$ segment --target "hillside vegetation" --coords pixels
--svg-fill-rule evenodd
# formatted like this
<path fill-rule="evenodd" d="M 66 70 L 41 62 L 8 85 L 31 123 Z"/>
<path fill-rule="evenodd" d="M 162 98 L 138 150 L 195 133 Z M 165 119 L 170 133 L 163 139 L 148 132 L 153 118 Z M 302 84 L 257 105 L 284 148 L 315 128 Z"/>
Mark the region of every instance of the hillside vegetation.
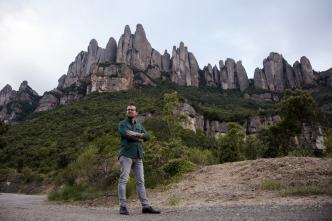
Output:
<path fill-rule="evenodd" d="M 157 208 L 179 207 L 194 208 L 223 206 L 274 205 L 286 205 L 290 206 L 321 202 L 332 203 L 332 158 L 286 157 L 281 158 L 263 159 L 222 164 L 198 167 L 195 172 L 186 173 L 177 183 L 171 184 L 164 189 L 159 188 L 152 190 L 148 190 L 149 202 Z M 80 205 L 98 207 L 118 207 L 118 201 L 116 196 L 105 196 L 92 200 L 87 200 L 76 204 Z M 130 209 L 136 208 L 140 210 L 140 205 L 137 194 L 133 194 L 127 204 Z"/>
<path fill-rule="evenodd" d="M 244 141 L 240 128 L 233 124 L 228 125 L 230 129 L 226 136 L 217 139 L 206 136 L 202 130 L 195 132 L 188 130 L 178 129 L 176 138 L 172 138 L 167 129 L 164 108 L 165 104 L 164 95 L 178 91 L 177 98 L 182 102 L 188 102 L 200 113 L 208 119 L 230 122 L 241 122 L 255 115 L 273 115 L 278 113 L 275 104 L 271 102 L 261 103 L 243 98 L 243 93 L 266 93 L 262 90 L 249 90 L 242 92 L 234 90 L 223 90 L 208 88 L 187 87 L 164 81 L 159 81 L 157 87 L 141 86 L 131 91 L 125 91 L 106 93 L 93 93 L 82 100 L 67 106 L 63 106 L 51 111 L 32 113 L 21 123 L 10 128 L 1 138 L 3 145 L 0 152 L 1 177 L 5 177 L 15 171 L 22 174 L 22 185 L 27 185 L 31 183 L 54 182 L 58 186 L 66 184 L 67 192 L 75 192 L 79 195 L 66 196 L 75 200 L 87 198 L 93 198 L 104 194 L 116 186 L 119 173 L 119 169 L 116 164 L 120 146 L 120 139 L 118 133 L 118 123 L 126 117 L 125 112 L 128 102 L 134 102 L 139 108 L 139 114 L 152 113 L 154 117 L 147 119 L 144 125 L 151 135 L 151 140 L 144 144 L 146 185 L 151 188 L 171 182 L 177 181 L 181 175 L 193 170 L 195 165 L 206 165 L 265 157 L 276 157 L 290 154 L 304 156 L 309 156 L 313 154 L 306 150 L 299 149 L 288 137 L 281 137 L 287 148 L 281 151 L 277 140 L 266 129 L 259 131 L 257 138 L 252 137 Z M 315 99 L 324 103 L 329 99 L 329 93 L 331 89 L 322 89 L 322 94 Z M 66 198 L 61 191 L 54 191 L 52 199 L 61 199 Z M 277 94 L 281 100 L 284 94 Z M 317 154 L 322 157 L 322 152 Z M 97 187 L 91 190 L 91 186 Z"/>

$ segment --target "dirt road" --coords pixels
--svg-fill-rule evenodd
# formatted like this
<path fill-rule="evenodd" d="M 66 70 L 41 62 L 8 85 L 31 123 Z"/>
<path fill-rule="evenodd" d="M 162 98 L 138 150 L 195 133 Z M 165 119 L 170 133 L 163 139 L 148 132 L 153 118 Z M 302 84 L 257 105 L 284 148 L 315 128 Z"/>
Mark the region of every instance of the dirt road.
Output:
<path fill-rule="evenodd" d="M 46 200 L 46 196 L 23 195 L 2 193 L 0 196 L 0 220 L 4 221 L 29 220 L 87 220 L 91 221 L 96 220 L 100 221 L 107 220 L 165 220 L 169 221 L 178 220 L 255 220 L 332 220 L 332 203 L 315 203 L 292 206 L 282 205 L 257 205 L 221 207 L 203 207 L 194 209 L 180 208 L 175 208 L 163 209 L 161 214 L 157 215 L 153 215 L 141 214 L 140 209 L 129 210 L 131 216 L 122 216 L 118 215 L 118 209 L 110 208 L 95 208 L 67 206 L 49 205 L 42 202 Z"/>

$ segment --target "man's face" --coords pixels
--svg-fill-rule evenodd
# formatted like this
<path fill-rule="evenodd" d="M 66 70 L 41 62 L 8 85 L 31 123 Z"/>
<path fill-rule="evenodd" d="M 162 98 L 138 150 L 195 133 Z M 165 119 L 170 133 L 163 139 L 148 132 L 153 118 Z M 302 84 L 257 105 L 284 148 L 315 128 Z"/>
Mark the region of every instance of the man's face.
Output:
<path fill-rule="evenodd" d="M 128 106 L 127 109 L 127 116 L 128 118 L 132 118 L 136 117 L 138 113 L 137 114 L 136 107 L 134 106 Z"/>

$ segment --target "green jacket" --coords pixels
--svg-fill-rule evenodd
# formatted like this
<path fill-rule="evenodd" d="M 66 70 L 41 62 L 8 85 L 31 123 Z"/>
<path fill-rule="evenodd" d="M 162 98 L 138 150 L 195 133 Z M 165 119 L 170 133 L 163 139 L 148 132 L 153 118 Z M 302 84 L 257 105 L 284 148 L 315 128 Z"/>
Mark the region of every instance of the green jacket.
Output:
<path fill-rule="evenodd" d="M 119 131 L 121 138 L 121 150 L 118 156 L 118 157 L 123 156 L 130 158 L 138 158 L 142 159 L 143 157 L 143 153 L 142 142 L 139 142 L 139 137 L 135 136 L 129 136 L 125 133 L 128 131 L 133 131 L 139 133 L 143 133 L 143 140 L 146 141 L 150 139 L 150 137 L 143 127 L 143 126 L 135 122 L 132 124 L 129 118 L 127 118 L 119 123 Z"/>

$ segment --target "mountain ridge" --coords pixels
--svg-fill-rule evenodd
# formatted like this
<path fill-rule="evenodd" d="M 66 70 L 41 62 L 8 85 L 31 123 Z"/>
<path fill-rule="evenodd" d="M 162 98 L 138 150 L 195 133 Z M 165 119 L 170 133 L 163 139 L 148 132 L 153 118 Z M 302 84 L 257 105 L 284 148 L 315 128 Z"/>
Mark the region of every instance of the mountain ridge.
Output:
<path fill-rule="evenodd" d="M 184 43 L 180 42 L 179 47 L 174 46 L 171 55 L 165 50 L 163 55 L 153 48 L 147 39 L 145 31 L 141 24 L 137 24 L 135 33 L 133 35 L 130 28 L 127 24 L 118 42 L 111 36 L 105 48 L 99 47 L 95 38 L 90 41 L 87 51 L 81 51 L 69 66 L 67 74 L 59 77 L 57 89 L 45 92 L 41 98 L 38 95 L 38 107 L 33 111 L 44 111 L 53 109 L 59 106 L 72 103 L 95 91 L 100 92 L 106 92 L 131 89 L 136 85 L 142 84 L 155 86 L 154 79 L 168 80 L 184 86 L 205 87 L 216 87 L 224 90 L 233 89 L 243 91 L 250 88 L 281 92 L 288 88 L 297 88 L 303 85 L 324 85 L 332 88 L 332 68 L 323 72 L 314 72 L 309 60 L 304 56 L 291 67 L 281 54 L 273 52 L 263 61 L 263 69 L 256 68 L 253 79 L 249 79 L 241 61 L 236 61 L 230 58 L 219 61 L 219 67 L 208 64 L 201 69 L 193 53 L 188 50 Z M 11 101 L 22 101 L 14 96 L 8 95 L 8 88 L 4 87 L 0 92 L 0 105 L 2 109 L 1 119 L 8 123 L 17 123 L 14 117 L 19 110 L 10 109 L 6 105 Z"/>

